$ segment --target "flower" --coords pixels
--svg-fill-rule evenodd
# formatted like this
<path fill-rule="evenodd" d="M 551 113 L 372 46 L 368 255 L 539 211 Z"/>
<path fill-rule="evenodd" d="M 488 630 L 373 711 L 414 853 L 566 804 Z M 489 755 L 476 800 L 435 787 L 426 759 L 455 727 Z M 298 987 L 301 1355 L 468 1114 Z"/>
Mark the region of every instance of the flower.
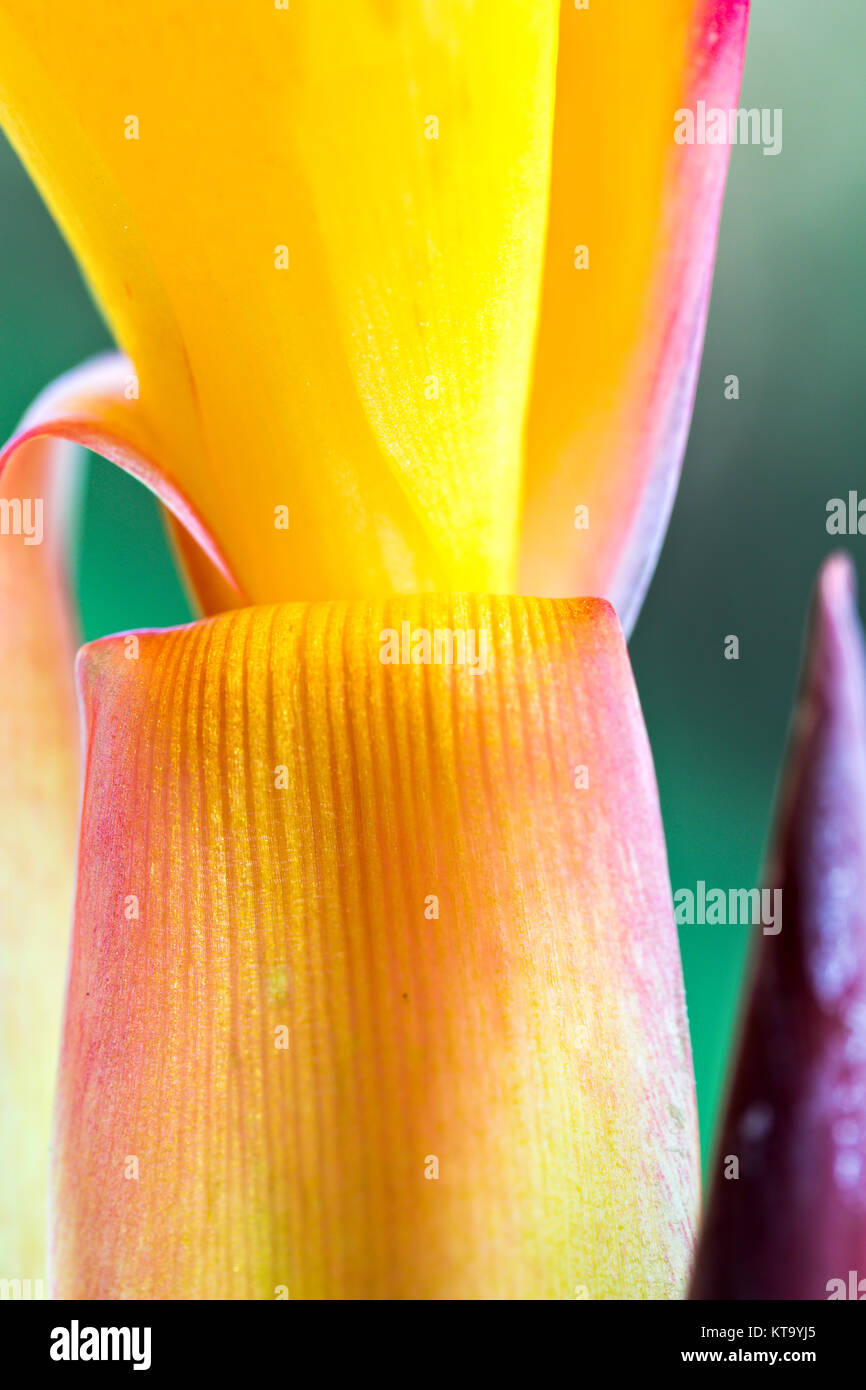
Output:
<path fill-rule="evenodd" d="M 86 762 L 75 923 L 58 1103 L 54 1205 L 55 1287 L 68 1296 L 290 1296 L 462 1297 L 674 1294 L 685 1276 L 695 1181 L 693 1089 L 656 791 L 619 626 L 604 598 L 631 624 L 663 534 L 684 442 L 703 328 L 727 151 L 676 146 L 673 113 L 697 95 L 726 105 L 739 83 L 747 3 L 676 0 L 614 13 L 549 4 L 361 1 L 344 9 L 210 6 L 206 18 L 173 0 L 135 9 L 59 3 L 48 19 L 11 0 L 0 15 L 0 107 L 6 127 L 74 247 L 127 357 L 102 360 L 59 382 L 37 404 L 0 461 L 21 479 L 49 438 L 84 442 L 135 473 L 164 501 L 207 622 L 173 633 L 114 638 L 86 649 L 82 667 Z M 456 629 L 490 626 L 490 671 L 379 661 L 380 628 Z M 456 597 L 521 589 L 556 600 Z"/>

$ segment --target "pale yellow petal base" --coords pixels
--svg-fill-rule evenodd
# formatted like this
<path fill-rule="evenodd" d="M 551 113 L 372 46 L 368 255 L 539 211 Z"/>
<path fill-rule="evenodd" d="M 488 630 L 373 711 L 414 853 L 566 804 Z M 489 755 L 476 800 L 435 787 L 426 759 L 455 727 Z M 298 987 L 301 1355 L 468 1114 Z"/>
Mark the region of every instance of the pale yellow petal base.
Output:
<path fill-rule="evenodd" d="M 47 1191 L 51 1112 L 59 1046 L 65 972 L 74 892 L 75 842 L 79 791 L 78 734 L 73 675 L 74 623 L 61 573 L 63 534 L 60 486 L 69 478 L 64 471 L 55 476 L 51 456 L 58 446 L 53 440 L 24 443 L 17 468 L 0 480 L 3 515 L 0 536 L 0 943 L 0 1131 L 3 1139 L 0 1166 L 0 1279 L 30 1281 L 30 1293 L 37 1296 L 46 1279 Z"/>

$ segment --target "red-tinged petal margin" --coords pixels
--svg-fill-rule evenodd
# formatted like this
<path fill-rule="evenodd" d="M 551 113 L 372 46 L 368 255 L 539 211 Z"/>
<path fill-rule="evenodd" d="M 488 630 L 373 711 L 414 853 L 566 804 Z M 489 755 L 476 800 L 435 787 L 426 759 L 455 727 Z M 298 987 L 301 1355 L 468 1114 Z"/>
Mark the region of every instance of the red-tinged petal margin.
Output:
<path fill-rule="evenodd" d="M 0 697 L 0 978 L 0 1125 L 10 1138 L 0 1177 L 0 1279 L 44 1280 L 49 1135 L 74 884 L 79 772 L 79 736 L 73 674 L 76 634 L 66 586 L 66 499 L 71 479 L 67 443 L 81 444 L 104 454 L 151 489 L 185 529 L 183 544 L 203 594 L 237 605 L 243 600 L 216 543 L 180 489 L 151 460 L 163 457 L 136 398 L 136 378 L 127 359 L 107 354 L 60 378 L 40 396 L 0 454 L 0 666 L 5 678 Z"/>
<path fill-rule="evenodd" d="M 0 881 L 0 1129 L 4 1137 L 0 1182 L 0 1279 L 32 1281 L 21 1286 L 39 1297 L 38 1280 L 45 1280 L 46 1203 L 51 1111 L 59 1043 L 64 981 L 74 891 L 75 845 L 79 795 L 78 732 L 73 675 L 75 633 L 63 575 L 63 487 L 71 481 L 68 462 L 53 459 L 60 447 L 56 441 L 35 441 L 23 446 L 14 479 L 0 478 Z"/>
<path fill-rule="evenodd" d="M 749 0 L 657 0 L 651 5 L 594 5 L 584 11 L 564 3 L 561 12 L 550 220 L 534 385 L 528 421 L 525 529 L 521 586 L 526 593 L 601 593 L 613 602 L 628 632 L 636 617 L 667 527 L 687 435 L 700 360 L 729 149 L 725 146 L 679 145 L 674 141 L 675 113 L 698 102 L 728 110 L 738 104 Z M 589 264 L 576 268 L 577 248 L 585 246 Z"/>
<path fill-rule="evenodd" d="M 758 938 L 733 1076 L 713 1169 L 713 1183 L 694 1273 L 693 1299 L 791 1299 L 863 1298 L 866 1290 L 866 1216 L 866 667 L 850 561 L 838 554 L 826 562 L 817 587 L 798 705 L 791 736 L 765 883 L 781 892 L 781 932 Z"/>
<path fill-rule="evenodd" d="M 60 1298 L 673 1298 L 683 1291 L 697 1187 L 693 1078 L 664 846 L 651 759 L 619 623 L 605 602 L 424 596 L 366 604 L 290 605 L 243 610 L 180 629 L 107 638 L 84 649 L 80 670 L 87 754 L 76 913 L 58 1104 L 53 1209 L 53 1288 Z M 383 663 L 406 640 L 418 655 L 437 632 L 470 634 L 465 664 Z"/>
<path fill-rule="evenodd" d="M 135 371 L 128 359 L 119 354 L 110 353 L 94 358 L 57 379 L 32 404 L 15 435 L 0 449 L 0 476 L 4 475 L 19 450 L 31 440 L 54 438 L 78 444 L 103 456 L 148 487 L 201 552 L 197 571 L 204 593 L 212 590 L 238 607 L 244 600 L 243 593 L 215 537 L 192 502 L 161 462 L 167 456 L 139 401 Z M 9 486 L 17 486 L 13 477 Z"/>

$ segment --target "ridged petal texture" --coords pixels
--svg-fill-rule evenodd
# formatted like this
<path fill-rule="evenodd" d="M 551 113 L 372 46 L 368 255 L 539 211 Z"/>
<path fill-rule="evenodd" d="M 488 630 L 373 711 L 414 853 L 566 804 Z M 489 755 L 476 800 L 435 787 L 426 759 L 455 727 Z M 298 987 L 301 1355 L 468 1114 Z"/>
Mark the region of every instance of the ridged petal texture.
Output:
<path fill-rule="evenodd" d="M 74 894 L 75 846 L 79 791 L 79 735 L 73 676 L 75 626 L 63 575 L 65 485 L 71 481 L 67 463 L 53 457 L 62 446 L 52 440 L 24 444 L 16 468 L 0 479 L 0 823 L 0 1126 L 3 1136 L 3 1159 L 0 1168 L 0 1279 L 45 1279 L 46 1209 L 51 1111 L 60 1038 L 63 991 Z"/>
<path fill-rule="evenodd" d="M 211 0 L 206 13 L 182 0 L 123 6 L 105 0 L 5 0 L 0 13 L 0 117 L 69 239 L 139 377 L 138 417 L 148 417 L 160 461 L 194 503 L 252 602 L 366 597 L 417 589 L 604 594 L 629 628 L 661 546 L 684 447 L 700 353 L 728 148 L 674 144 L 675 111 L 700 99 L 725 108 L 737 101 L 748 0 L 670 0 L 578 8 L 550 0 L 355 0 L 339 9 L 300 0 L 289 7 Z M 193 577 L 209 610 L 218 601 L 193 564 Z M 590 527 L 575 529 L 575 507 L 586 505 Z M 576 247 L 586 245 L 589 268 L 576 267 Z"/>
<path fill-rule="evenodd" d="M 765 882 L 782 893 L 782 932 L 758 937 L 729 1097 L 713 1168 L 713 1180 L 691 1294 L 696 1299 L 814 1299 L 866 1297 L 866 665 L 851 563 L 835 555 L 824 566 L 815 598 L 800 695 L 791 735 Z M 731 1177 L 730 1155 L 738 1160 L 738 1178 Z"/>
<path fill-rule="evenodd" d="M 80 668 L 87 746 L 78 892 L 59 1097 L 53 1209 L 54 1287 L 60 1298 L 643 1298 L 681 1295 L 689 1257 L 697 1171 L 693 1080 L 668 876 L 651 759 L 620 628 L 605 602 L 428 597 L 246 609 L 177 630 L 111 637 L 84 648 Z M 406 641 L 422 656 L 426 631 L 436 663 L 382 662 Z M 463 665 L 458 637 L 449 663 L 445 632 L 469 634 Z"/>

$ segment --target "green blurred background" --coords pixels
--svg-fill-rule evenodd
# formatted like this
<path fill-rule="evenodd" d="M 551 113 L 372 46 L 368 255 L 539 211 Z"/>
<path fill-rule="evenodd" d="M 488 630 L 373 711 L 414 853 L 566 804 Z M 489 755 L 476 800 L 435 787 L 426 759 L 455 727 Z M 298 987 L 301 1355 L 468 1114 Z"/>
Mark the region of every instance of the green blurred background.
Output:
<path fill-rule="evenodd" d="M 733 148 L 705 356 L 682 483 L 665 549 L 631 648 L 656 761 L 674 886 L 747 887 L 756 882 L 796 675 L 804 616 L 815 569 L 832 545 L 824 527 L 826 499 L 865 485 L 866 399 L 859 366 L 866 340 L 866 278 L 863 255 L 866 220 L 866 8 L 844 0 L 754 0 L 742 103 L 784 110 L 782 154 L 768 159 L 755 147 Z M 32 398 L 53 376 L 111 344 L 69 254 L 8 147 L 0 147 L 0 434 L 7 436 Z M 85 476 L 75 572 L 85 638 L 135 626 L 165 626 L 190 618 L 153 499 L 138 485 L 99 459 L 90 459 Z M 728 1050 L 745 950 L 744 928 L 682 927 L 682 943 L 705 1151 L 711 1135 Z M 740 660 L 725 661 L 722 641 L 731 632 L 740 637 Z M 740 378 L 740 400 L 724 400 L 724 378 L 733 372 Z M 866 539 L 849 540 L 860 568 Z"/>

